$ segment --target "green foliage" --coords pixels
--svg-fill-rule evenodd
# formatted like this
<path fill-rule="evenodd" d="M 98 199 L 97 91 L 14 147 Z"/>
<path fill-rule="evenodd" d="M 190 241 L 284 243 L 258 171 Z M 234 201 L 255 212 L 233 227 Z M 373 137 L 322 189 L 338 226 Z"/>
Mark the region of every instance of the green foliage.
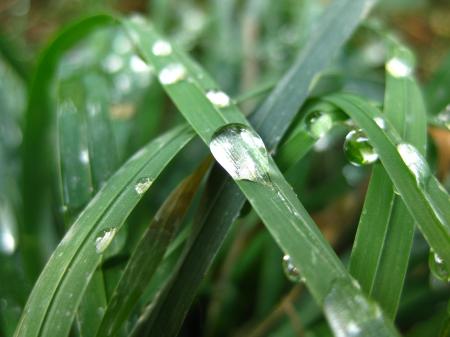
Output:
<path fill-rule="evenodd" d="M 450 69 L 447 55 L 433 73 L 422 66 L 421 49 L 411 50 L 385 22 L 396 25 L 390 14 L 407 9 L 403 2 L 376 5 L 374 0 L 306 1 L 160 1 L 148 2 L 148 14 L 113 13 L 101 3 L 60 4 L 53 14 L 72 13 L 73 23 L 62 23 L 48 43 L 23 30 L 28 16 L 45 8 L 9 5 L 11 27 L 3 26 L 0 36 L 0 93 L 2 125 L 0 131 L 0 337 L 243 336 L 447 336 L 449 331 L 450 215 L 448 148 L 450 111 L 445 90 Z M 422 3 L 417 8 L 439 10 L 436 4 Z M 105 14 L 86 14 L 101 7 Z M 49 21 L 59 21 L 46 9 Z M 418 68 L 422 76 L 420 81 L 414 76 Z M 436 29 L 437 40 L 443 30 Z"/>

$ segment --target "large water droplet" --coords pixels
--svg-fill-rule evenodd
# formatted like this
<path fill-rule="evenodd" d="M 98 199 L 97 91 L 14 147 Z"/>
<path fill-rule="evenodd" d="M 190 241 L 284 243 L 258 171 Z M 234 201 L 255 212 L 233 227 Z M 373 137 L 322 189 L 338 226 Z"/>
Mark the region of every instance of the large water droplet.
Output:
<path fill-rule="evenodd" d="M 147 191 L 151 185 L 152 183 L 151 179 L 147 177 L 143 177 L 139 179 L 138 179 L 136 183 L 134 188 L 137 194 L 141 195 Z"/>
<path fill-rule="evenodd" d="M 419 152 L 413 145 L 406 143 L 402 143 L 397 145 L 397 149 L 402 159 L 416 179 L 417 183 L 423 186 L 426 184 L 430 176 L 429 168 L 425 160 Z"/>
<path fill-rule="evenodd" d="M 373 148 L 370 143 L 367 137 L 362 130 L 353 130 L 348 133 L 345 139 L 344 146 L 344 151 L 347 158 L 353 165 L 357 166 L 368 165 L 373 163 L 378 160 L 378 155 Z"/>
<path fill-rule="evenodd" d="M 447 267 L 443 259 L 432 250 L 430 250 L 429 258 L 428 263 L 429 263 L 429 267 L 434 276 L 439 279 L 445 282 L 450 282 L 450 271 Z"/>
<path fill-rule="evenodd" d="M 129 63 L 131 70 L 137 73 L 149 73 L 151 72 L 151 68 L 143 59 L 136 55 L 132 55 L 134 56 L 131 56 Z"/>
<path fill-rule="evenodd" d="M 168 64 L 165 68 L 163 68 L 159 74 L 159 78 L 160 82 L 164 85 L 169 85 L 174 84 L 182 80 L 186 77 L 187 73 L 186 69 L 182 64 L 178 63 L 170 63 L 172 64 Z"/>
<path fill-rule="evenodd" d="M 410 61 L 405 58 L 404 58 L 398 56 L 391 58 L 386 64 L 386 69 L 389 74 L 394 77 L 398 78 L 405 77 L 411 75 L 412 71 L 413 71 L 413 67 Z"/>
<path fill-rule="evenodd" d="M 117 229 L 115 228 L 110 228 L 103 230 L 96 236 L 95 243 L 96 252 L 100 254 L 104 252 L 108 247 L 111 243 L 115 236 Z"/>
<path fill-rule="evenodd" d="M 269 169 L 269 158 L 268 153 L 261 138 L 252 130 L 248 126 L 241 124 L 228 124 L 216 131 L 213 136 L 209 146 L 212 153 L 215 158 L 228 173 L 236 180 L 247 180 L 257 182 L 266 183 L 270 182 Z"/>
<path fill-rule="evenodd" d="M 294 265 L 290 256 L 286 254 L 286 255 L 283 256 L 282 263 L 283 269 L 285 274 L 289 281 L 296 283 L 303 281 L 299 271 L 298 270 Z"/>
<path fill-rule="evenodd" d="M 206 93 L 206 96 L 211 103 L 217 107 L 220 108 L 228 107 L 229 106 L 231 101 L 229 96 L 225 93 L 221 91 L 215 90 L 211 90 Z"/>
<path fill-rule="evenodd" d="M 152 46 L 152 53 L 157 56 L 166 56 L 171 54 L 172 52 L 172 48 L 171 44 L 167 41 L 163 40 L 156 40 Z"/>
<path fill-rule="evenodd" d="M 324 299 L 324 312 L 335 336 L 338 337 L 388 336 L 395 334 L 393 329 L 384 318 L 379 306 L 364 295 L 357 284 L 347 279 L 337 279 L 333 284 L 329 292 Z"/>
<path fill-rule="evenodd" d="M 307 115 L 305 121 L 305 125 L 307 130 L 313 138 L 320 138 L 326 134 L 333 126 L 334 120 L 331 114 L 327 112 L 316 111 Z"/>

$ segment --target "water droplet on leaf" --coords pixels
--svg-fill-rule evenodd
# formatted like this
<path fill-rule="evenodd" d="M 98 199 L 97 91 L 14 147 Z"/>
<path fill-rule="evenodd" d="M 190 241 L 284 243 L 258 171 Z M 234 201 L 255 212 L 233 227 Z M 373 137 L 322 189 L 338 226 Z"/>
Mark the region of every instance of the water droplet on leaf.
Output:
<path fill-rule="evenodd" d="M 294 265 L 292 261 L 290 256 L 286 254 L 286 255 L 283 256 L 282 263 L 283 269 L 285 274 L 289 281 L 296 283 L 302 282 L 302 278 L 298 270 Z"/>
<path fill-rule="evenodd" d="M 176 83 L 185 78 L 187 74 L 186 69 L 182 64 L 178 63 L 172 63 L 163 68 L 159 74 L 159 78 L 160 82 L 164 85 L 171 85 Z"/>
<path fill-rule="evenodd" d="M 136 183 L 134 188 L 137 194 L 141 195 L 147 191 L 151 185 L 152 183 L 151 179 L 147 177 L 143 177 L 139 179 L 138 179 Z"/>
<path fill-rule="evenodd" d="M 100 254 L 104 252 L 108 247 L 111 243 L 115 236 L 117 229 L 115 228 L 111 228 L 103 230 L 96 236 L 95 243 L 96 252 Z"/>
<path fill-rule="evenodd" d="M 377 125 L 382 129 L 385 130 L 386 128 L 386 121 L 381 117 L 375 117 L 374 120 Z"/>
<path fill-rule="evenodd" d="M 228 124 L 219 129 L 215 132 L 209 145 L 212 153 L 215 158 L 224 169 L 236 180 L 246 180 L 263 183 L 270 183 L 269 170 L 269 156 L 263 142 L 259 136 L 247 126 L 242 124 Z"/>
<path fill-rule="evenodd" d="M 225 93 L 222 91 L 215 90 L 211 90 L 206 93 L 206 96 L 211 103 L 217 107 L 220 108 L 228 107 L 229 106 L 231 101 L 229 96 Z"/>
<path fill-rule="evenodd" d="M 353 165 L 357 166 L 368 165 L 373 163 L 378 160 L 378 155 L 373 148 L 370 143 L 367 137 L 362 130 L 353 130 L 348 133 L 345 139 L 344 146 L 344 152 L 347 158 Z"/>
<path fill-rule="evenodd" d="M 166 56 L 171 54 L 172 52 L 172 48 L 171 44 L 167 41 L 163 40 L 156 40 L 152 46 L 152 53 L 157 56 Z"/>
<path fill-rule="evenodd" d="M 397 56 L 392 58 L 386 63 L 386 69 L 389 74 L 394 77 L 398 78 L 405 77 L 411 75 L 413 68 L 411 62 L 404 58 L 402 58 Z"/>
<path fill-rule="evenodd" d="M 309 114 L 308 115 L 305 120 L 305 125 L 307 130 L 313 138 L 320 138 L 326 134 L 333 126 L 334 120 L 332 114 L 325 112 L 317 111 Z"/>
<path fill-rule="evenodd" d="M 437 278 L 445 282 L 450 282 L 450 271 L 447 267 L 443 259 L 432 250 L 431 249 L 429 255 L 429 259 L 428 261 L 430 270 L 436 278 Z"/>
<path fill-rule="evenodd" d="M 416 179 L 417 183 L 422 186 L 426 184 L 431 175 L 427 164 L 425 160 L 419 152 L 413 145 L 406 143 L 402 143 L 397 145 L 397 149 L 402 159 Z"/>

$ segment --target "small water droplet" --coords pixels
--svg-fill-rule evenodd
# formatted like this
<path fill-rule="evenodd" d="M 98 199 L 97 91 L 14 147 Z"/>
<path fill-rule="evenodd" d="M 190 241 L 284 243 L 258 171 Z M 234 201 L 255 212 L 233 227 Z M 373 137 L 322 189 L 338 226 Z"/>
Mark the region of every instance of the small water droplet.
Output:
<path fill-rule="evenodd" d="M 104 252 L 108 247 L 111 243 L 115 236 L 117 229 L 115 228 L 111 228 L 103 230 L 96 236 L 95 243 L 96 252 L 100 254 Z"/>
<path fill-rule="evenodd" d="M 132 55 L 134 56 L 131 56 L 129 63 L 131 70 L 136 73 L 147 73 L 151 72 L 151 68 L 143 59 L 136 55 Z"/>
<path fill-rule="evenodd" d="M 370 143 L 367 137 L 362 130 L 351 130 L 348 134 L 345 139 L 344 146 L 344 152 L 346 156 L 350 163 L 356 166 L 368 165 L 373 163 L 378 160 L 378 155 L 373 148 Z"/>
<path fill-rule="evenodd" d="M 228 107 L 229 106 L 231 101 L 229 96 L 225 93 L 222 91 L 215 90 L 211 90 L 206 93 L 206 96 L 211 103 L 217 107 L 220 108 Z"/>
<path fill-rule="evenodd" d="M 152 53 L 157 56 L 166 56 L 171 54 L 172 52 L 172 48 L 171 44 L 167 41 L 163 40 L 156 40 L 152 46 Z"/>
<path fill-rule="evenodd" d="M 16 222 L 13 213 L 9 203 L 0 201 L 0 252 L 5 254 L 10 255 L 14 253 L 17 247 L 17 243 L 15 235 Z"/>
<path fill-rule="evenodd" d="M 432 250 L 431 249 L 429 255 L 429 259 L 428 261 L 430 270 L 436 278 L 445 282 L 450 282 L 450 271 L 447 267 L 442 258 Z"/>
<path fill-rule="evenodd" d="M 429 168 L 425 160 L 419 152 L 413 145 L 406 143 L 402 143 L 397 145 L 397 149 L 402 159 L 416 179 L 417 183 L 423 186 L 427 183 L 429 178 L 431 174 L 430 173 Z"/>
<path fill-rule="evenodd" d="M 316 111 L 309 114 L 308 115 L 305 120 L 305 125 L 307 130 L 313 138 L 320 138 L 324 136 L 333 126 L 334 120 L 331 114 L 326 112 Z"/>
<path fill-rule="evenodd" d="M 160 82 L 164 85 L 171 85 L 176 83 L 182 80 L 186 77 L 187 73 L 186 69 L 182 64 L 178 63 L 172 63 L 163 68 L 159 74 L 159 78 Z"/>
<path fill-rule="evenodd" d="M 389 74 L 394 77 L 398 78 L 405 77 L 411 75 L 413 68 L 411 64 L 408 60 L 396 56 L 396 57 L 391 58 L 386 64 L 386 69 Z"/>
<path fill-rule="evenodd" d="M 151 185 L 152 183 L 151 179 L 147 177 L 143 177 L 139 179 L 138 179 L 136 183 L 134 188 L 137 194 L 141 195 L 147 191 Z"/>
<path fill-rule="evenodd" d="M 228 124 L 218 129 L 213 136 L 209 146 L 212 153 L 215 158 L 224 169 L 236 180 L 246 180 L 263 183 L 270 183 L 269 170 L 269 159 L 267 151 L 261 137 L 247 126 L 242 124 Z"/>
<path fill-rule="evenodd" d="M 283 256 L 282 263 L 283 269 L 285 274 L 289 281 L 296 283 L 302 282 L 302 278 L 298 270 L 294 265 L 292 261 L 290 256 L 286 254 L 286 255 Z"/>
<path fill-rule="evenodd" d="M 79 158 L 81 162 L 82 163 L 86 165 L 89 163 L 89 154 L 87 149 L 82 149 L 80 152 Z"/>
<path fill-rule="evenodd" d="M 375 122 L 381 129 L 386 130 L 386 121 L 381 117 L 375 117 L 374 120 Z"/>
<path fill-rule="evenodd" d="M 448 105 L 447 105 L 445 109 L 439 113 L 436 117 L 436 121 L 439 122 L 437 123 L 443 125 L 446 129 L 450 130 L 450 104 Z"/>
<path fill-rule="evenodd" d="M 114 54 L 110 54 L 112 55 L 107 56 L 103 64 L 105 70 L 110 73 L 114 73 L 119 71 L 124 65 L 123 58 L 118 55 Z"/>

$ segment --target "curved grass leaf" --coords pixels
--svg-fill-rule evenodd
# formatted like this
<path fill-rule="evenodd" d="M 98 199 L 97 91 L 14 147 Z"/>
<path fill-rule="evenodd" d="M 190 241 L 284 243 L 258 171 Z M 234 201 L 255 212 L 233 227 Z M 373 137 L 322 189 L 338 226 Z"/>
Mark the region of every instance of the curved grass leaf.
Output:
<path fill-rule="evenodd" d="M 219 105 L 215 99 L 209 98 L 210 90 L 218 90 L 217 86 L 203 71 L 172 45 L 169 52 L 162 55 L 157 48 L 163 40 L 154 29 L 141 20 L 124 21 L 127 29 L 143 55 L 159 74 L 160 81 L 181 112 L 204 141 L 209 145 L 212 152 L 221 165 L 225 167 L 257 212 L 280 247 L 291 257 L 316 301 L 320 303 L 326 298 L 336 279 L 341 279 L 344 284 L 351 284 L 351 278 L 334 252 L 325 240 L 309 215 L 303 207 L 277 167 L 257 135 L 251 128 L 234 104 Z M 380 331 L 380 336 L 393 336 L 397 335 L 391 323 L 382 320 L 381 312 L 375 321 L 384 328 Z M 158 325 L 146 331 L 153 336 L 166 336 L 175 332 L 172 328 L 170 332 Z M 372 317 L 367 306 L 357 311 L 350 309 L 349 314 L 355 317 Z M 357 325 L 361 330 L 361 335 L 365 334 L 366 325 Z"/>
<path fill-rule="evenodd" d="M 348 0 L 334 2 L 329 8 L 326 15 L 321 19 L 320 29 L 313 35 L 299 55 L 296 62 L 285 75 L 283 80 L 266 100 L 262 108 L 258 109 L 250 118 L 250 122 L 259 121 L 255 127 L 271 151 L 278 144 L 282 137 L 286 127 L 295 116 L 307 96 L 307 90 L 310 86 L 312 81 L 318 74 L 326 66 L 348 38 L 364 16 L 369 11 L 373 1 L 360 1 Z M 224 240 L 231 224 L 237 217 L 246 199 L 230 178 L 221 174 L 220 170 L 215 170 L 211 176 L 212 181 L 207 186 L 214 186 L 203 216 L 199 222 L 199 228 L 192 240 L 174 281 L 165 291 L 171 293 L 165 299 L 161 298 L 158 302 L 158 314 L 152 315 L 151 320 L 144 321 L 140 328 L 142 334 L 149 333 L 153 321 L 160 326 L 154 329 L 166 330 L 166 336 L 174 336 L 179 329 L 195 296 L 200 284 Z M 325 40 L 331 43 L 320 43 Z"/>
<path fill-rule="evenodd" d="M 80 215 L 56 249 L 39 278 L 29 298 L 23 315 L 15 333 L 16 337 L 49 336 L 67 336 L 78 305 L 91 278 L 102 258 L 102 254 L 131 211 L 142 197 L 145 191 L 169 162 L 193 137 L 191 129 L 186 126 L 176 128 L 153 141 L 129 160 L 108 182 Z"/>
<path fill-rule="evenodd" d="M 192 200 L 209 165 L 209 162 L 205 162 L 189 177 L 184 180 L 169 196 L 156 214 L 153 221 L 145 232 L 137 245 L 124 270 L 121 278 L 112 296 L 99 329 L 97 336 L 114 336 L 118 334 L 123 323 L 128 316 L 147 287 L 161 261 L 181 222 L 189 208 Z"/>
<path fill-rule="evenodd" d="M 404 202 L 410 213 L 414 218 L 418 226 L 425 238 L 438 255 L 443 259 L 446 266 L 450 269 L 450 203 L 449 196 L 445 190 L 431 173 L 430 169 L 418 150 L 410 146 L 401 146 L 399 150 L 403 150 L 403 160 L 397 146 L 405 143 L 389 120 L 385 120 L 387 132 L 380 128 L 373 118 L 383 118 L 377 109 L 360 98 L 349 94 L 338 94 L 327 97 L 326 100 L 346 112 L 367 135 L 378 154 L 385 169 Z"/>
<path fill-rule="evenodd" d="M 22 180 L 23 208 L 27 212 L 22 212 L 24 216 L 21 232 L 21 252 L 23 256 L 24 264 L 30 279 L 34 280 L 39 275 L 44 258 L 44 254 L 35 237 L 39 237 L 39 227 L 35 222 L 40 218 L 42 194 L 48 188 L 50 179 L 46 165 L 49 160 L 46 141 L 53 110 L 51 102 L 51 86 L 58 63 L 62 55 L 76 43 L 95 29 L 99 27 L 109 25 L 115 22 L 114 18 L 108 15 L 98 15 L 83 19 L 66 27 L 49 45 L 41 54 L 31 81 L 25 119 L 22 150 L 23 159 L 22 166 Z"/>

